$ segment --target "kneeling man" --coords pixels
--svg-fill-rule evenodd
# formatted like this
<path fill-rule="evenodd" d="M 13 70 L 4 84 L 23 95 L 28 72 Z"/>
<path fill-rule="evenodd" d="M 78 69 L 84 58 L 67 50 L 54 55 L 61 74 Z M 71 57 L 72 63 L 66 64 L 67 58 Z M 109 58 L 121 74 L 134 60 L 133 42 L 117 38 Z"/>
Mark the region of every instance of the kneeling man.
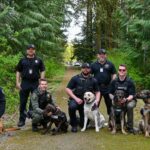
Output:
<path fill-rule="evenodd" d="M 112 81 L 111 84 L 110 90 L 110 94 L 109 94 L 111 99 L 115 98 L 114 97 L 114 94 L 116 90 L 122 90 L 124 91 L 126 96 L 125 95 L 125 100 L 124 98 L 122 102 L 121 100 L 121 104 L 125 104 L 125 105 L 127 112 L 127 128 L 129 133 L 134 133 L 133 124 L 133 109 L 136 105 L 136 101 L 134 97 L 135 97 L 135 86 L 133 80 L 129 77 L 127 75 L 127 68 L 125 64 L 121 64 L 120 66 L 119 64 L 118 74 L 117 78 Z"/>
<path fill-rule="evenodd" d="M 50 114 L 46 114 L 44 110 L 48 104 L 50 104 L 55 105 L 53 101 L 52 96 L 47 90 L 48 84 L 47 85 L 47 80 L 45 79 L 40 79 L 39 83 L 39 87 L 35 90 L 34 91 L 31 96 L 31 101 L 33 109 L 32 120 L 32 131 L 38 131 L 38 128 L 37 127 L 39 123 L 45 128 L 47 127 L 47 123 L 49 115 L 52 115 Z"/>
<path fill-rule="evenodd" d="M 84 122 L 84 110 L 83 105 L 84 107 L 84 103 L 83 96 L 84 98 L 84 93 L 88 91 L 92 92 L 96 95 L 95 100 L 96 105 L 98 106 L 100 98 L 100 94 L 97 80 L 93 77 L 92 76 L 90 72 L 91 72 L 91 69 L 89 64 L 88 63 L 84 63 L 82 66 L 81 73 L 72 77 L 67 86 L 66 91 L 69 96 L 69 101 L 68 105 L 69 105 L 68 111 L 69 109 L 70 123 L 72 127 L 71 131 L 75 133 L 76 131 L 77 133 L 77 126 L 78 124 L 76 114 L 77 109 L 79 111 L 80 119 L 80 126 L 82 129 Z"/>

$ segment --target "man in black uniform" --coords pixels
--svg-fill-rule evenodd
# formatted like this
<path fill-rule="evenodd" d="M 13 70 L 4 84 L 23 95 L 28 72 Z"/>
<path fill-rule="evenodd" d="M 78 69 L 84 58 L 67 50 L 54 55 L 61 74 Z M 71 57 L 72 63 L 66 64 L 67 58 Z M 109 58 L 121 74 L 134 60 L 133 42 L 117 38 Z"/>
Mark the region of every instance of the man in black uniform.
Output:
<path fill-rule="evenodd" d="M 112 103 L 109 97 L 109 93 L 110 83 L 114 78 L 115 80 L 116 75 L 116 71 L 115 67 L 113 63 L 107 60 L 106 50 L 104 49 L 100 49 L 98 52 L 97 56 L 98 60 L 91 65 L 91 73 L 95 75 L 93 76 L 97 79 L 99 87 L 101 93 L 100 102 L 103 95 L 107 109 L 107 113 L 109 116 L 111 109 Z"/>
<path fill-rule="evenodd" d="M 20 91 L 19 96 L 20 94 L 20 115 L 19 119 L 18 126 L 21 127 L 25 125 L 26 115 L 27 117 L 26 108 L 27 100 L 29 96 L 29 94 L 33 92 L 33 90 L 37 88 L 38 86 L 38 82 L 39 78 L 44 78 L 45 74 L 45 67 L 42 60 L 40 58 L 36 57 L 35 52 L 35 45 L 31 44 L 29 44 L 27 48 L 27 55 L 19 61 L 19 62 L 16 68 L 16 86 Z M 30 115 L 32 108 L 30 103 L 28 115 Z"/>
<path fill-rule="evenodd" d="M 77 132 L 77 122 L 76 113 L 77 109 L 79 111 L 80 119 L 80 127 L 83 127 L 84 120 L 84 116 L 83 103 L 84 105 L 83 97 L 85 92 L 87 91 L 91 91 L 91 92 L 95 93 L 96 97 L 96 105 L 98 105 L 100 97 L 100 94 L 97 81 L 96 80 L 96 79 L 91 76 L 90 71 L 91 71 L 90 66 L 88 63 L 84 63 L 82 66 L 81 74 L 76 75 L 73 77 L 71 79 L 68 84 L 66 88 L 66 91 L 69 96 L 69 101 L 68 105 L 69 105 L 68 111 L 69 109 L 70 123 L 72 127 L 71 131 L 73 132 Z"/>
<path fill-rule="evenodd" d="M 110 94 L 109 94 L 111 99 L 113 99 L 114 96 L 113 96 L 116 90 L 124 90 L 126 94 L 126 99 L 125 97 L 121 103 L 124 104 L 125 102 L 126 106 L 125 104 L 127 111 L 127 128 L 130 133 L 133 133 L 134 132 L 133 127 L 133 109 L 136 105 L 136 100 L 134 99 L 135 95 L 135 86 L 132 80 L 128 77 L 127 76 L 127 70 L 126 65 L 122 64 L 119 67 L 118 73 L 118 77 L 112 81 L 110 89 Z"/>
<path fill-rule="evenodd" d="M 3 92 L 2 88 L 0 88 L 0 118 L 1 118 L 5 111 L 5 96 Z"/>

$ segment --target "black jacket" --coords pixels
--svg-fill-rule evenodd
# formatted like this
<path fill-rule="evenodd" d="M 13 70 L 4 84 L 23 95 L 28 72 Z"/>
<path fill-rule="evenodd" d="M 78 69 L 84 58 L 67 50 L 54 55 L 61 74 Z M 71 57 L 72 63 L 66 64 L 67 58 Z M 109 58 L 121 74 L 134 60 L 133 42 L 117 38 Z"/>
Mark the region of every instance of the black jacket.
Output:
<path fill-rule="evenodd" d="M 3 114 L 4 114 L 5 110 L 5 102 L 6 104 L 5 100 L 5 96 L 3 92 L 2 88 L 0 88 L 0 119 Z"/>

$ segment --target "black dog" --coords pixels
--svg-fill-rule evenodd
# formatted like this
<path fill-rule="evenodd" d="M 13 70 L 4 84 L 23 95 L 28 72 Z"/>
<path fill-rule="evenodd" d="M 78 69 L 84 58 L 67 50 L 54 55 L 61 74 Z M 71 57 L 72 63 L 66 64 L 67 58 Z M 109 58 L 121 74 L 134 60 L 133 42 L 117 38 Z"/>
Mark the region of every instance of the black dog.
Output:
<path fill-rule="evenodd" d="M 142 99 L 143 100 L 145 104 L 143 108 L 144 109 L 141 109 L 142 120 L 140 121 L 139 126 L 140 131 L 144 132 L 145 133 L 145 137 L 149 137 L 150 135 L 150 90 L 142 90 L 142 91 L 137 93 L 136 96 L 136 98 Z"/>
<path fill-rule="evenodd" d="M 125 92 L 122 90 L 116 90 L 115 95 L 114 93 L 114 98 L 112 102 L 111 112 L 110 119 L 110 124 L 112 128 L 112 134 L 115 134 L 116 133 L 117 125 L 118 124 L 122 123 L 121 124 L 121 130 L 123 134 L 127 134 L 125 130 L 125 111 L 126 113 L 125 108 L 125 103 L 122 104 L 121 102 L 125 97 Z"/>
<path fill-rule="evenodd" d="M 55 135 L 57 133 L 62 132 L 66 133 L 68 128 L 68 124 L 66 114 L 59 109 L 55 106 L 50 104 L 48 104 L 45 109 L 44 112 L 46 114 L 50 114 L 48 118 L 47 116 L 48 120 L 48 125 L 47 129 L 42 133 L 44 134 L 48 133 L 48 132 L 51 128 L 53 123 L 54 125 L 55 123 L 56 128 L 52 130 L 52 134 Z"/>

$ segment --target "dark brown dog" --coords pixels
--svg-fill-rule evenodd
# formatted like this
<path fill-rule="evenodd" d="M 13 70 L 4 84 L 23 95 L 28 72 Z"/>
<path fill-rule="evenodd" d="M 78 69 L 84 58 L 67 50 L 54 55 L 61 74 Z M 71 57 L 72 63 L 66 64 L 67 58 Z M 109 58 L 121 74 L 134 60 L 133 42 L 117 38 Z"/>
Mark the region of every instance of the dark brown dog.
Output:
<path fill-rule="evenodd" d="M 122 90 L 116 90 L 115 95 L 114 93 L 114 98 L 112 102 L 111 112 L 110 119 L 110 123 L 112 127 L 112 134 L 115 134 L 117 129 L 117 125 L 118 123 L 120 124 L 121 122 L 121 130 L 123 134 L 127 134 L 125 130 L 125 103 L 122 104 L 121 102 L 125 97 L 125 92 Z"/>
<path fill-rule="evenodd" d="M 63 133 L 67 132 L 68 126 L 68 124 L 66 114 L 59 109 L 55 106 L 50 104 L 48 104 L 45 109 L 44 111 L 45 117 L 47 114 L 48 118 L 47 116 L 48 120 L 48 124 L 49 124 L 47 128 L 43 133 L 44 134 L 45 134 L 50 130 L 53 123 L 55 124 L 56 128 L 52 130 L 52 133 L 53 135 L 60 132 L 65 132 Z"/>
<path fill-rule="evenodd" d="M 142 90 L 142 91 L 137 93 L 136 97 L 143 100 L 145 104 L 141 112 L 142 116 L 142 119 L 139 124 L 139 129 L 143 132 L 145 133 L 145 137 L 149 137 L 150 135 L 150 90 Z"/>

